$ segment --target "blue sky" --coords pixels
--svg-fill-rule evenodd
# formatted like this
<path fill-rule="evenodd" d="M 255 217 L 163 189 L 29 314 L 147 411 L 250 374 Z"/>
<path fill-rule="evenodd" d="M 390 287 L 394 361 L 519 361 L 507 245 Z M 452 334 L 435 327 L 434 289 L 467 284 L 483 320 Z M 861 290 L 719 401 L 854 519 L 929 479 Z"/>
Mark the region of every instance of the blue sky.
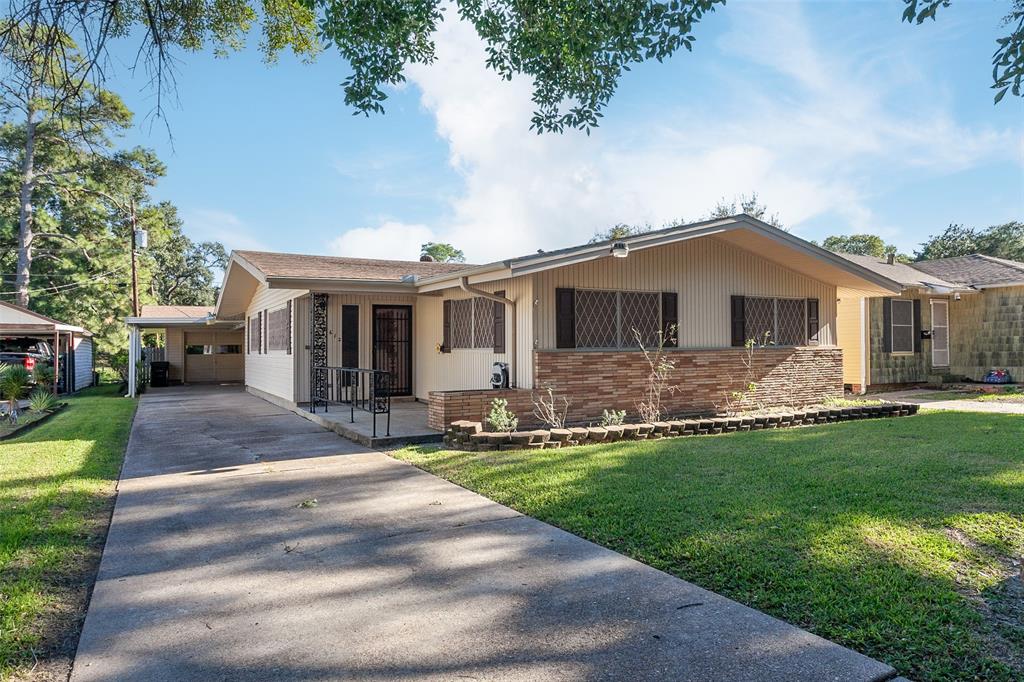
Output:
<path fill-rule="evenodd" d="M 145 76 L 121 70 L 109 84 L 137 114 L 137 125 L 124 142 L 154 147 L 169 169 L 154 195 L 178 204 L 192 238 L 220 240 L 230 248 L 414 259 L 423 240 L 452 241 L 475 263 L 586 241 L 596 230 L 615 224 L 700 219 L 719 200 L 755 191 L 796 235 L 819 240 L 830 234 L 872 231 L 908 251 L 953 221 L 979 227 L 1024 217 L 1024 103 L 1009 96 L 994 108 L 990 88 L 990 57 L 1009 1 L 958 2 L 922 27 L 900 23 L 901 1 L 874 2 L 731 2 L 697 26 L 695 48 L 662 64 L 645 64 L 626 74 L 599 130 L 592 134 L 537 135 L 530 132 L 530 84 L 523 78 L 504 83 L 484 68 L 481 48 L 471 28 L 450 17 L 438 34 L 438 64 L 408 69 L 409 84 L 391 93 L 384 116 L 352 116 L 341 98 L 346 65 L 331 52 L 307 66 L 284 54 L 277 65 L 266 67 L 255 47 L 222 60 L 206 54 L 183 55 L 177 74 L 177 101 L 167 108 L 169 128 L 147 116 L 154 104 Z"/>

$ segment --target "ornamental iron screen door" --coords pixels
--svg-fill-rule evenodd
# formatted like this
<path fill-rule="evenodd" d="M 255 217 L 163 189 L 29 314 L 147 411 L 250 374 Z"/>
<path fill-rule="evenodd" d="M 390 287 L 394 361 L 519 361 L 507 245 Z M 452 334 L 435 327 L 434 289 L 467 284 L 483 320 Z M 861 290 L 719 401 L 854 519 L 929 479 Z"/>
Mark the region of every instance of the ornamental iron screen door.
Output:
<path fill-rule="evenodd" d="M 412 396 L 412 306 L 402 305 L 373 305 L 373 369 L 387 371 L 390 375 L 390 394 L 394 396 Z"/>

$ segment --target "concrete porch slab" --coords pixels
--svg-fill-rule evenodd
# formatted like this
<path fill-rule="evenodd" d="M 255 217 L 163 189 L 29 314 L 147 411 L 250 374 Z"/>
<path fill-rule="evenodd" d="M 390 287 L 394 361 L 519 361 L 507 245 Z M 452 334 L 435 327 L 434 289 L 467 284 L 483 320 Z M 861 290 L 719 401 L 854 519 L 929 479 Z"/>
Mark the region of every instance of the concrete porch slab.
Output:
<path fill-rule="evenodd" d="M 330 405 L 326 411 L 319 406 L 316 413 L 311 413 L 306 405 L 297 406 L 292 411 L 320 426 L 368 447 L 384 449 L 401 444 L 418 444 L 442 441 L 443 434 L 427 426 L 428 410 L 426 403 L 409 400 L 392 400 L 390 423 L 388 428 L 388 415 L 377 415 L 376 435 L 374 431 L 373 415 L 358 409 L 354 411 L 343 405 Z"/>

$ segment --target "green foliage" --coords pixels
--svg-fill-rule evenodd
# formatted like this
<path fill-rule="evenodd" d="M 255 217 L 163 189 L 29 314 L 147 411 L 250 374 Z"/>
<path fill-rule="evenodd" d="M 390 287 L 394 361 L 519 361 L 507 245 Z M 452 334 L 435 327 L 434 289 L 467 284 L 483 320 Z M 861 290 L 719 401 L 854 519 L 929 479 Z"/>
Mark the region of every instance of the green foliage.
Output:
<path fill-rule="evenodd" d="M 626 417 L 626 410 L 603 410 L 600 424 L 602 427 L 623 425 Z"/>
<path fill-rule="evenodd" d="M 25 367 L 19 364 L 11 364 L 1 363 L 0 368 L 0 397 L 6 400 L 6 416 L 11 423 L 16 423 L 18 418 L 18 402 L 26 391 L 31 379 L 31 374 Z"/>
<path fill-rule="evenodd" d="M 854 234 L 852 235 L 833 235 L 826 238 L 822 244 L 823 248 L 834 252 L 870 256 L 881 258 L 885 257 L 891 253 L 896 255 L 897 261 L 904 262 L 909 261 L 909 257 L 899 253 L 896 246 L 885 243 L 883 239 L 876 235 L 870 234 Z"/>
<path fill-rule="evenodd" d="M 494 432 L 510 432 L 515 431 L 518 425 L 518 419 L 512 412 L 508 410 L 508 401 L 500 398 L 495 398 L 491 404 L 490 411 L 486 420 Z"/>
<path fill-rule="evenodd" d="M 779 229 L 785 229 L 777 213 L 769 214 L 768 207 L 760 202 L 757 193 L 753 192 L 750 196 L 744 194 L 731 200 L 724 198 L 720 200 L 706 217 L 706 219 L 724 218 L 743 213 L 769 224 Z"/>
<path fill-rule="evenodd" d="M 90 586 L 82 581 L 95 576 L 97 558 L 103 546 L 116 492 L 116 484 L 136 403 L 120 397 L 113 386 L 87 390 L 69 400 L 70 406 L 27 434 L 0 442 L 0 595 L 0 679 L 32 679 L 34 662 L 52 660 L 67 654 L 65 642 L 76 642 Z"/>
<path fill-rule="evenodd" d="M 448 243 L 427 242 L 421 245 L 421 256 L 430 256 L 434 261 L 442 263 L 465 263 L 465 256 L 463 251 Z"/>
<path fill-rule="evenodd" d="M 1014 415 L 942 412 L 899 418 L 694 438 L 612 443 L 572 448 L 509 453 L 497 464 L 486 453 L 399 451 L 397 456 L 512 508 L 895 666 L 900 674 L 915 680 L 982 680 L 1014 682 L 1024 679 L 1024 661 L 1019 654 L 1024 632 L 1020 603 L 1019 560 L 1024 551 L 1024 420 Z"/>
<path fill-rule="evenodd" d="M 919 261 L 968 255 L 976 253 L 1024 262 L 1024 223 L 1015 221 L 999 225 L 994 225 L 984 229 L 976 229 L 953 223 L 942 233 L 932 236 L 921 245 L 922 249 L 915 254 L 915 260 Z"/>
<path fill-rule="evenodd" d="M 36 383 L 45 388 L 52 388 L 55 379 L 55 375 L 53 367 L 49 365 L 38 365 L 34 368 L 33 373 Z"/>
<path fill-rule="evenodd" d="M 594 243 L 618 240 L 652 231 L 655 228 L 649 223 L 635 225 L 631 225 L 624 223 L 619 223 L 603 231 L 595 232 L 594 236 L 590 239 L 589 243 Z"/>
<path fill-rule="evenodd" d="M 1003 18 L 1002 25 L 1009 29 L 1009 35 L 995 39 L 998 46 L 992 57 L 992 73 L 993 83 L 991 87 L 995 90 L 994 103 L 998 104 L 1010 90 L 1015 96 L 1022 96 L 1022 80 L 1024 80 L 1024 0 L 1014 0 L 1009 13 Z M 921 24 L 928 19 L 935 20 L 938 9 L 950 6 L 952 0 L 904 0 L 906 7 L 903 14 L 903 21 Z"/>
<path fill-rule="evenodd" d="M 32 411 L 41 412 L 52 409 L 56 404 L 56 399 L 52 392 L 42 388 L 38 388 L 31 393 L 29 397 L 29 406 Z"/>

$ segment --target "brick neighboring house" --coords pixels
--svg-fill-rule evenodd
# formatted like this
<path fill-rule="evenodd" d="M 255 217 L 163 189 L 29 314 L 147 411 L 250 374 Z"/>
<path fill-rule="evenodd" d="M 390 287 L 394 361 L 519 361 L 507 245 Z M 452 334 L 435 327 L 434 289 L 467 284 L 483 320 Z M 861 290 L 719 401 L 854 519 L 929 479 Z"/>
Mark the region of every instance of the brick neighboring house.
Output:
<path fill-rule="evenodd" d="M 881 296 L 899 293 L 900 285 L 884 276 L 744 214 L 629 237 L 477 265 L 390 261 L 238 251 L 230 259 L 216 313 L 217 319 L 236 320 L 245 331 L 245 384 L 250 392 L 293 408 L 324 392 L 323 379 L 309 367 L 356 367 L 388 370 L 393 394 L 429 403 L 429 425 L 438 429 L 456 418 L 481 419 L 493 397 L 506 397 L 524 425 L 531 424 L 532 392 L 548 386 L 571 400 L 570 419 L 580 422 L 599 418 L 603 409 L 635 410 L 648 369 L 633 330 L 637 330 L 648 348 L 668 329 L 675 330 L 667 350 L 678 366 L 672 382 L 681 388 L 666 399 L 670 411 L 680 413 L 708 410 L 747 381 L 746 361 L 759 384 L 758 399 L 768 403 L 809 403 L 843 393 L 842 354 L 837 344 L 836 301 L 842 296 Z M 491 389 L 492 367 L 499 362 L 507 369 L 508 388 Z M 773 344 L 754 350 L 752 362 L 743 346 L 747 338 L 763 338 L 767 331 Z"/>
<path fill-rule="evenodd" d="M 901 284 L 903 290 L 896 296 L 868 297 L 841 297 L 838 307 L 839 342 L 844 358 L 844 384 L 855 392 L 946 381 L 981 381 L 990 369 L 1007 369 L 1016 383 L 1024 380 L 1024 263 L 979 254 L 903 264 L 884 258 L 842 254 L 847 259 Z"/>

